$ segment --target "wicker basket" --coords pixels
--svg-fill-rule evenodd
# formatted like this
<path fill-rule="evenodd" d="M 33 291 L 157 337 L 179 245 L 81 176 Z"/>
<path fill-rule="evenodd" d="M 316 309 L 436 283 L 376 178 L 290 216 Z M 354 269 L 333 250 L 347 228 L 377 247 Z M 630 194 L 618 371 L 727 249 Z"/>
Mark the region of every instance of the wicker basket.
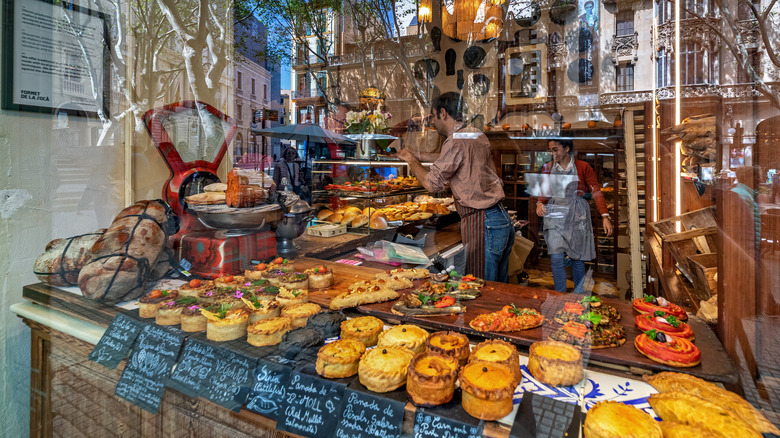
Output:
<path fill-rule="evenodd" d="M 694 293 L 697 299 L 706 301 L 713 295 L 717 293 L 717 282 L 716 278 L 717 270 L 717 254 L 714 253 L 693 255 L 689 257 L 690 265 L 693 271 L 692 276 L 693 284 L 695 289 Z"/>
<path fill-rule="evenodd" d="M 692 269 L 689 257 L 699 254 L 713 253 L 716 248 L 716 241 L 717 225 L 714 212 L 715 206 L 708 207 L 657 221 L 650 224 L 653 230 L 665 246 L 668 247 L 679 268 L 684 275 L 693 281 Z"/>

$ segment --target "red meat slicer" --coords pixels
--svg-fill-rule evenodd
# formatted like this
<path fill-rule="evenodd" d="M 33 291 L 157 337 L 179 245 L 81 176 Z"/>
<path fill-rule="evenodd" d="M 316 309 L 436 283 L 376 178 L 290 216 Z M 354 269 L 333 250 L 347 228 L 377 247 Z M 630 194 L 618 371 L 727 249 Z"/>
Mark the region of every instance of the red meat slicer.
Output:
<path fill-rule="evenodd" d="M 227 220 L 227 225 L 207 226 L 198 217 L 198 213 L 187 207 L 185 197 L 202 192 L 205 186 L 221 181 L 216 173 L 237 130 L 232 119 L 217 109 L 205 103 L 193 101 L 182 101 L 145 112 L 144 123 L 171 173 L 162 190 L 163 197 L 180 219 L 180 231 L 169 238 L 169 244 L 185 267 L 192 265 L 188 270 L 193 274 L 206 278 L 210 278 L 241 273 L 252 266 L 251 260 L 264 259 L 276 254 L 275 234 L 265 226 L 253 229 L 246 225 L 235 229 Z"/>

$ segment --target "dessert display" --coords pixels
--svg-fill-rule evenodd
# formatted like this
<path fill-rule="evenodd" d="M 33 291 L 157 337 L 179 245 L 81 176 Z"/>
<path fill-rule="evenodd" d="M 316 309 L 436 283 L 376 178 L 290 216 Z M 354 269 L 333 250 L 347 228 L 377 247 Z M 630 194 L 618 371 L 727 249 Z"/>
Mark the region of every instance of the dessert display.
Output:
<path fill-rule="evenodd" d="M 452 400 L 458 375 L 459 363 L 456 358 L 432 352 L 427 352 L 416 355 L 409 364 L 406 385 L 407 394 L 414 405 L 428 407 L 441 405 Z"/>
<path fill-rule="evenodd" d="M 321 308 L 319 305 L 312 303 L 304 303 L 302 304 L 297 304 L 282 308 L 281 316 L 290 318 L 292 328 L 304 327 L 310 317 L 315 315 L 320 312 Z"/>
<path fill-rule="evenodd" d="M 425 349 L 429 333 L 425 330 L 417 326 L 409 324 L 402 324 L 389 328 L 380 334 L 377 343 L 377 348 L 381 348 L 391 346 L 402 346 L 407 348 L 416 354 L 422 353 Z"/>
<path fill-rule="evenodd" d="M 739 416 L 742 420 L 756 428 L 759 432 L 764 433 L 780 434 L 780 430 L 775 426 L 751 404 L 738 395 L 697 377 L 687 374 L 672 372 L 663 372 L 642 378 L 661 393 L 678 392 L 690 394 L 709 401 Z"/>
<path fill-rule="evenodd" d="M 468 336 L 452 331 L 441 331 L 432 333 L 428 338 L 426 345 L 426 351 L 432 352 L 455 358 L 461 366 L 467 364 L 470 354 L 470 348 Z"/>
<path fill-rule="evenodd" d="M 550 335 L 550 340 L 559 341 L 581 348 L 599 349 L 619 346 L 625 343 L 626 337 L 624 328 L 618 322 L 609 322 L 602 324 L 602 318 L 598 315 L 589 312 L 588 314 L 582 315 L 583 323 L 572 321 L 568 322 Z"/>
<path fill-rule="evenodd" d="M 193 279 L 188 282 L 182 285 L 178 289 L 180 296 L 189 297 L 198 297 L 199 292 L 208 290 L 214 288 L 214 282 L 210 280 Z"/>
<path fill-rule="evenodd" d="M 524 308 L 519 308 L 512 304 L 503 307 L 501 311 L 479 315 L 470 321 L 469 325 L 472 329 L 483 332 L 499 332 L 525 330 L 541 326 L 545 318 L 541 313 L 534 309 Z"/>
<path fill-rule="evenodd" d="M 694 341 L 694 333 L 690 326 L 686 323 L 678 320 L 675 316 L 667 314 L 661 311 L 636 315 L 635 322 L 636 327 L 643 331 L 648 331 L 654 329 L 665 334 L 679 337 Z"/>
<path fill-rule="evenodd" d="M 512 411 L 512 399 L 514 391 L 518 383 L 512 371 L 507 365 L 495 362 L 479 361 L 472 361 L 461 369 L 460 376 L 460 386 L 462 390 L 462 405 L 465 411 L 474 417 L 483 420 L 497 420 L 506 416 Z"/>
<path fill-rule="evenodd" d="M 522 375 L 519 363 L 519 355 L 517 350 L 514 345 L 505 341 L 497 340 L 486 340 L 475 346 L 470 355 L 469 363 L 478 361 L 483 362 L 492 362 L 502 364 L 508 367 L 514 377 L 515 387 L 522 381 Z"/>
<path fill-rule="evenodd" d="M 252 324 L 258 321 L 272 318 L 280 316 L 281 308 L 280 304 L 275 300 L 267 300 L 258 298 L 258 296 L 254 294 L 245 294 L 241 299 L 243 300 L 249 313 L 249 323 Z"/>
<path fill-rule="evenodd" d="M 315 268 L 308 269 L 304 271 L 309 277 L 309 288 L 314 289 L 321 289 L 331 287 L 334 281 L 333 270 L 329 269 L 323 265 L 321 265 Z"/>
<path fill-rule="evenodd" d="M 155 323 L 159 325 L 179 325 L 181 322 L 181 315 L 184 308 L 197 303 L 197 298 L 191 297 L 179 297 L 172 300 L 162 302 L 157 309 L 155 319 Z"/>
<path fill-rule="evenodd" d="M 394 290 L 398 290 L 407 289 L 413 287 L 414 285 L 411 279 L 403 276 L 391 274 L 380 273 L 375 275 L 375 280 L 383 281 L 386 286 Z"/>
<path fill-rule="evenodd" d="M 366 349 L 363 343 L 355 339 L 341 339 L 325 345 L 318 351 L 315 369 L 320 376 L 327 378 L 344 378 L 353 376 L 358 373 L 359 364 L 360 360 Z"/>
<path fill-rule="evenodd" d="M 391 310 L 392 314 L 424 317 L 425 316 L 434 316 L 464 313 L 468 309 L 453 297 L 448 295 L 434 296 L 410 293 L 402 296 L 402 298 L 392 305 Z"/>
<path fill-rule="evenodd" d="M 283 287 L 289 289 L 299 289 L 308 290 L 309 286 L 308 278 L 308 274 L 302 273 L 295 272 L 291 273 L 282 274 L 277 280 L 279 288 Z"/>
<path fill-rule="evenodd" d="M 244 336 L 247 332 L 249 314 L 246 309 L 230 309 L 228 304 L 222 304 L 213 312 L 209 311 L 205 309 L 201 309 L 201 313 L 208 319 L 206 331 L 207 335 L 207 339 L 214 341 L 226 341 L 238 339 Z"/>
<path fill-rule="evenodd" d="M 252 345 L 260 347 L 279 344 L 282 340 L 283 335 L 291 330 L 291 320 L 283 316 L 262 320 L 254 324 L 248 326 L 247 331 L 247 342 Z"/>
<path fill-rule="evenodd" d="M 632 301 L 634 309 L 640 313 L 649 313 L 654 314 L 657 310 L 674 316 L 679 320 L 683 321 L 687 320 L 687 314 L 684 309 L 677 305 L 668 301 L 662 297 L 657 297 L 645 294 L 643 298 L 637 298 Z"/>
<path fill-rule="evenodd" d="M 279 302 L 282 307 L 287 307 L 308 302 L 308 291 L 301 289 L 289 289 L 284 287 L 280 287 L 276 296 L 276 300 Z"/>
<path fill-rule="evenodd" d="M 343 184 L 329 184 L 324 187 L 326 190 L 340 194 L 339 192 L 350 195 L 365 193 L 371 193 L 380 192 L 384 194 L 389 194 L 410 189 L 422 187 L 419 181 L 413 176 L 401 177 L 384 180 L 364 180 L 353 182 L 348 181 Z"/>
<path fill-rule="evenodd" d="M 397 299 L 400 294 L 384 285 L 368 281 L 352 284 L 346 292 L 341 293 L 332 299 L 329 306 L 333 310 L 338 310 L 351 307 L 354 307 L 365 304 L 377 303 Z"/>
<path fill-rule="evenodd" d="M 601 401 L 589 410 L 584 422 L 583 428 L 584 438 L 622 438 L 626 437 L 647 438 L 663 438 L 661 427 L 650 415 L 635 407 L 612 401 Z"/>
<path fill-rule="evenodd" d="M 665 334 L 654 329 L 652 329 L 641 334 L 635 338 L 634 344 L 637 350 L 642 354 L 652 360 L 663 364 L 678 367 L 692 367 L 698 365 L 701 360 L 701 353 L 697 347 L 689 340 L 684 338 Z"/>
<path fill-rule="evenodd" d="M 360 341 L 367 347 L 371 347 L 376 345 L 380 334 L 384 328 L 384 323 L 378 318 L 370 316 L 364 316 L 346 320 L 341 323 L 341 339 L 356 339 Z"/>
<path fill-rule="evenodd" d="M 413 352 L 405 347 L 397 346 L 388 346 L 383 348 L 375 348 L 364 353 L 360 360 L 358 368 L 359 381 L 369 390 L 375 392 L 388 392 L 399 388 L 406 383 L 408 370 L 408 366 L 414 356 Z"/>
<path fill-rule="evenodd" d="M 180 320 L 180 328 L 186 332 L 197 332 L 206 331 L 208 319 L 201 313 L 201 308 L 214 313 L 218 308 L 218 304 L 212 304 L 196 303 L 182 309 Z"/>
<path fill-rule="evenodd" d="M 688 393 L 680 392 L 667 392 L 650 395 L 648 402 L 656 414 L 664 421 L 671 421 L 694 426 L 699 428 L 716 432 L 717 436 L 728 437 L 752 437 L 759 438 L 763 435 L 751 424 L 747 423 L 734 412 L 712 402 Z"/>
<path fill-rule="evenodd" d="M 300 327 L 287 332 L 283 335 L 282 340 L 279 346 L 279 351 L 281 355 L 289 359 L 295 359 L 298 355 L 307 353 L 309 349 L 319 346 L 324 343 L 325 338 L 323 334 L 319 329 L 306 327 Z"/>
<path fill-rule="evenodd" d="M 617 310 L 612 306 L 602 303 L 600 298 L 596 296 L 588 296 L 577 302 L 568 302 L 564 304 L 564 309 L 556 313 L 554 320 L 560 324 L 564 324 L 569 321 L 581 322 L 580 318 L 585 314 L 592 313 L 602 317 L 599 323 L 606 324 L 609 322 L 616 322 L 620 320 L 621 316 Z"/>
<path fill-rule="evenodd" d="M 576 384 L 584 378 L 584 370 L 581 352 L 569 344 L 555 341 L 540 341 L 532 344 L 530 348 L 527 367 L 530 373 L 539 381 L 551 386 L 571 386 Z"/>
<path fill-rule="evenodd" d="M 156 318 L 157 310 L 162 302 L 169 301 L 178 297 L 178 290 L 160 290 L 156 289 L 139 299 L 139 316 L 142 318 Z"/>
<path fill-rule="evenodd" d="M 341 332 L 341 325 L 346 319 L 345 315 L 338 311 L 328 311 L 319 313 L 309 318 L 306 326 L 309 327 L 320 329 L 326 338 L 339 337 Z"/>

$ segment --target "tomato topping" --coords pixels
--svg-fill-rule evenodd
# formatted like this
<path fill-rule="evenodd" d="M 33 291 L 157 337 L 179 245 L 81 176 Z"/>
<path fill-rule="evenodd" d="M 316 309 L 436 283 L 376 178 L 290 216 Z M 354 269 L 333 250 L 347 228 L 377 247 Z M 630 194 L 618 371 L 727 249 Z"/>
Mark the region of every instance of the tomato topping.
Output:
<path fill-rule="evenodd" d="M 200 279 L 193 279 L 189 281 L 189 286 L 195 288 L 201 286 L 202 282 Z"/>
<path fill-rule="evenodd" d="M 154 290 L 150 292 L 149 296 L 152 298 L 157 298 L 162 297 L 162 291 L 160 290 Z"/>
<path fill-rule="evenodd" d="M 321 266 L 318 268 L 318 272 L 321 273 L 327 273 L 327 268 L 325 266 Z"/>
<path fill-rule="evenodd" d="M 454 304 L 456 299 L 450 296 L 449 296 L 445 296 L 440 299 L 440 300 L 436 302 L 434 306 L 437 308 L 443 308 L 448 307 Z"/>
<path fill-rule="evenodd" d="M 276 257 L 278 258 L 274 259 L 272 263 L 275 264 L 282 264 L 284 259 L 281 257 Z"/>
<path fill-rule="evenodd" d="M 257 265 L 256 265 L 255 269 L 259 271 L 262 271 L 267 269 L 267 265 L 265 263 L 261 263 Z"/>
<path fill-rule="evenodd" d="M 462 277 L 462 281 L 475 281 L 476 279 L 477 278 L 470 274 L 469 274 Z"/>
<path fill-rule="evenodd" d="M 232 282 L 234 281 L 234 277 L 231 275 L 232 276 L 227 276 L 223 278 L 223 281 L 227 283 Z"/>
<path fill-rule="evenodd" d="M 568 313 L 581 314 L 584 310 L 583 306 L 580 303 L 576 302 L 572 303 L 568 302 L 564 304 L 564 311 Z"/>
<path fill-rule="evenodd" d="M 583 324 L 573 322 L 569 322 L 563 327 L 566 332 L 571 335 L 578 338 L 584 338 L 587 331 L 587 327 Z"/>

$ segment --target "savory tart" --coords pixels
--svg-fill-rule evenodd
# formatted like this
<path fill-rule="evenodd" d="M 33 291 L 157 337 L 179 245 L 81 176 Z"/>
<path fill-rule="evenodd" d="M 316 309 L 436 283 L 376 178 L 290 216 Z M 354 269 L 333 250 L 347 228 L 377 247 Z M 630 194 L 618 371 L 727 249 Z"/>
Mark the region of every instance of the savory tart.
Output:
<path fill-rule="evenodd" d="M 397 291 L 404 289 L 412 288 L 414 284 L 411 279 L 399 275 L 387 274 L 385 273 L 375 274 L 375 280 L 383 280 L 385 285 L 390 288 Z"/>
<path fill-rule="evenodd" d="M 244 272 L 244 276 L 246 281 L 259 280 L 264 279 L 263 272 L 267 270 L 267 264 L 261 263 L 254 266 L 253 269 L 246 269 Z"/>
<path fill-rule="evenodd" d="M 281 257 L 277 257 L 268 264 L 267 269 L 272 270 L 280 270 L 286 273 L 290 273 L 295 272 L 295 267 L 293 261 Z"/>
<path fill-rule="evenodd" d="M 139 316 L 142 318 L 155 318 L 156 316 L 157 310 L 161 304 L 166 301 L 169 301 L 178 297 L 178 290 L 162 290 L 156 289 L 139 299 Z"/>
<path fill-rule="evenodd" d="M 279 346 L 279 351 L 282 356 L 291 359 L 295 359 L 298 355 L 313 354 L 313 352 L 309 353 L 309 350 L 319 346 L 324 343 L 325 336 L 320 329 L 305 327 L 300 327 L 292 330 L 283 335 L 282 340 Z"/>
<path fill-rule="evenodd" d="M 683 308 L 673 303 L 669 302 L 662 297 L 657 297 L 645 294 L 643 298 L 637 298 L 632 301 L 633 308 L 640 313 L 649 313 L 654 314 L 657 310 L 674 316 L 679 320 L 684 321 L 688 319 L 687 314 Z"/>
<path fill-rule="evenodd" d="M 637 350 L 643 355 L 654 361 L 667 365 L 678 367 L 692 367 L 698 365 L 701 360 L 701 352 L 691 341 L 687 339 L 665 334 L 654 329 L 652 329 L 641 334 L 635 338 L 634 343 Z"/>
<path fill-rule="evenodd" d="M 578 348 L 585 348 L 596 349 L 614 347 L 624 344 L 626 340 L 625 330 L 619 323 L 611 322 L 605 325 L 587 320 L 583 323 L 569 321 L 550 335 L 550 340 L 558 341 L 570 344 Z M 593 315 L 593 321 L 599 320 L 597 315 Z"/>
<path fill-rule="evenodd" d="M 427 331 L 417 326 L 409 324 L 402 324 L 389 328 L 380 334 L 377 343 L 377 348 L 381 348 L 389 346 L 402 346 L 407 348 L 416 354 L 424 352 L 429 334 Z"/>
<path fill-rule="evenodd" d="M 603 401 L 598 403 L 588 411 L 583 427 L 584 438 L 623 438 L 627 437 L 642 438 L 664 438 L 660 426 L 650 415 L 635 407 L 612 401 Z"/>
<path fill-rule="evenodd" d="M 717 432 L 720 437 L 752 437 L 759 438 L 763 435 L 757 430 L 758 426 L 754 424 L 750 424 L 745 421 L 734 412 L 712 402 L 688 393 L 678 392 L 668 392 L 664 393 L 653 394 L 648 398 L 648 402 L 658 416 L 665 421 L 673 421 L 698 427 L 707 428 Z"/>
<path fill-rule="evenodd" d="M 333 298 L 329 304 L 330 310 L 337 310 L 366 304 L 377 303 L 395 299 L 400 296 L 397 292 L 378 282 L 360 282 L 350 286 L 347 291 L 340 294 Z"/>
<path fill-rule="evenodd" d="M 245 280 L 243 276 L 239 275 L 229 275 L 216 278 L 214 281 L 216 287 L 219 288 L 223 287 L 228 288 L 237 289 L 239 284 L 242 284 Z"/>
<path fill-rule="evenodd" d="M 384 328 L 384 323 L 378 318 L 371 316 L 365 316 L 349 319 L 341 323 L 341 339 L 356 339 L 360 341 L 367 347 L 371 347 L 376 345 L 380 334 Z"/>
<path fill-rule="evenodd" d="M 539 381 L 551 386 L 571 386 L 576 384 L 584 378 L 584 370 L 581 352 L 570 344 L 554 341 L 541 341 L 533 343 L 530 347 L 527 367 L 530 373 Z"/>
<path fill-rule="evenodd" d="M 250 325 L 247 329 L 247 342 L 252 345 L 257 346 L 266 346 L 279 344 L 282 340 L 283 335 L 291 330 L 291 320 L 286 317 L 282 316 L 263 320 L 261 320 L 254 324 Z"/>
<path fill-rule="evenodd" d="M 272 285 L 276 286 L 280 286 L 281 282 L 281 277 L 287 274 L 287 273 L 279 269 L 267 269 L 261 273 L 262 278 L 268 280 Z"/>
<path fill-rule="evenodd" d="M 246 294 L 241 298 L 244 302 L 249 313 L 249 323 L 253 324 L 258 321 L 272 318 L 280 316 L 281 308 L 280 304 L 275 300 L 271 300 L 259 299 L 255 294 Z"/>
<path fill-rule="evenodd" d="M 694 341 L 694 333 L 690 326 L 686 323 L 678 320 L 675 316 L 667 314 L 661 311 L 656 311 L 655 314 L 651 313 L 640 314 L 635 317 L 635 326 L 644 332 L 654 329 L 665 334 L 679 337 Z"/>
<path fill-rule="evenodd" d="M 468 336 L 452 331 L 441 331 L 430 334 L 426 343 L 426 351 L 432 352 L 455 358 L 461 366 L 467 364 L 470 354 L 470 348 Z"/>
<path fill-rule="evenodd" d="M 277 281 L 280 288 L 308 290 L 309 286 L 308 278 L 308 274 L 304 273 L 295 272 L 291 273 L 287 273 L 279 277 Z"/>
<path fill-rule="evenodd" d="M 255 290 L 254 294 L 258 299 L 263 300 L 276 300 L 277 297 L 280 291 L 279 287 L 271 285 Z"/>
<path fill-rule="evenodd" d="M 197 298 L 191 297 L 181 297 L 161 303 L 157 310 L 155 319 L 155 323 L 159 325 L 179 325 L 181 322 L 181 315 L 184 308 L 197 303 Z"/>
<path fill-rule="evenodd" d="M 392 305 L 391 313 L 399 315 L 425 317 L 426 316 L 433 316 L 448 315 L 464 313 L 467 308 L 450 295 L 432 296 L 421 294 L 408 293 L 402 296 L 402 298 Z"/>
<path fill-rule="evenodd" d="M 328 311 L 319 313 L 309 318 L 306 326 L 309 327 L 320 329 L 326 338 L 339 337 L 341 330 L 341 325 L 346 319 L 345 315 L 339 311 Z"/>
<path fill-rule="evenodd" d="M 441 405 L 452 400 L 458 375 L 459 363 L 456 358 L 432 352 L 427 352 L 416 355 L 409 364 L 406 389 L 410 399 L 415 406 L 429 407 Z"/>
<path fill-rule="evenodd" d="M 302 304 L 298 304 L 282 308 L 281 315 L 291 319 L 291 327 L 293 328 L 304 327 L 310 317 L 315 315 L 320 312 L 321 308 L 320 306 L 314 303 L 304 303 Z"/>
<path fill-rule="evenodd" d="M 401 346 L 390 346 L 382 348 L 377 347 L 364 353 L 360 360 L 358 368 L 359 382 L 373 392 L 388 392 L 399 388 L 406 383 L 408 370 L 408 366 L 414 356 L 413 351 Z"/>
<path fill-rule="evenodd" d="M 474 417 L 483 420 L 498 420 L 508 415 L 512 410 L 512 400 L 514 391 L 517 386 L 516 379 L 511 369 L 502 363 L 482 361 L 472 361 L 461 369 L 460 376 L 460 384 L 462 391 L 462 405 L 465 411 Z"/>
<path fill-rule="evenodd" d="M 199 291 L 197 297 L 200 302 L 207 303 L 215 303 L 220 300 L 225 298 L 227 296 L 224 292 L 220 292 L 215 288 Z"/>
<path fill-rule="evenodd" d="M 398 276 L 407 278 L 411 280 L 418 279 L 426 279 L 430 277 L 430 272 L 426 269 L 419 268 L 409 269 L 398 268 L 393 270 L 388 271 L 387 273 L 394 276 Z"/>
<path fill-rule="evenodd" d="M 188 282 L 182 285 L 178 289 L 180 296 L 189 297 L 198 297 L 199 292 L 208 290 L 214 288 L 214 282 L 210 280 L 193 279 Z"/>
<path fill-rule="evenodd" d="M 226 341 L 238 339 L 247 333 L 248 320 L 249 316 L 247 309 L 230 309 L 228 304 L 222 304 L 213 312 L 201 308 L 201 313 L 208 319 L 206 332 L 208 340 L 217 341 Z"/>
<path fill-rule="evenodd" d="M 334 279 L 333 270 L 323 265 L 313 268 L 303 271 L 309 276 L 309 288 L 314 289 L 320 289 L 327 288 L 333 285 Z"/>
<path fill-rule="evenodd" d="M 499 332 L 525 330 L 541 326 L 545 318 L 540 312 L 534 309 L 524 308 L 519 308 L 512 304 L 503 307 L 501 311 L 479 315 L 470 321 L 469 325 L 472 329 L 483 332 Z"/>
<path fill-rule="evenodd" d="M 515 379 L 516 385 L 520 383 L 522 379 L 522 375 L 519 363 L 519 355 L 515 346 L 505 341 L 496 339 L 484 341 L 474 347 L 470 354 L 469 363 L 478 361 L 499 363 L 508 367 Z"/>
<path fill-rule="evenodd" d="M 188 332 L 197 332 L 206 331 L 208 319 L 201 313 L 201 307 L 211 312 L 217 311 L 219 305 L 215 304 L 196 303 L 182 309 L 180 326 L 183 331 Z"/>
<path fill-rule="evenodd" d="M 474 288 L 464 283 L 448 282 L 425 282 L 415 291 L 417 294 L 429 296 L 434 298 L 446 295 L 454 297 L 458 301 L 472 300 L 477 298 L 482 295 L 478 288 Z"/>
<path fill-rule="evenodd" d="M 355 339 L 341 339 L 321 347 L 317 355 L 315 367 L 318 374 L 323 377 L 328 378 L 344 378 L 353 376 L 358 373 L 359 362 L 366 349 L 363 343 Z"/>
<path fill-rule="evenodd" d="M 245 294 L 255 294 L 259 291 L 266 287 L 270 286 L 270 282 L 265 279 L 259 279 L 253 280 L 245 279 L 246 281 L 238 286 L 238 290 Z"/>
<path fill-rule="evenodd" d="M 618 322 L 621 318 L 620 313 L 612 306 L 602 303 L 601 298 L 594 296 L 588 296 L 577 302 L 568 302 L 564 304 L 564 309 L 556 313 L 554 320 L 559 323 L 564 324 L 569 321 L 581 322 L 581 317 L 590 312 L 601 316 L 601 323 L 606 324 L 610 322 Z"/>
<path fill-rule="evenodd" d="M 276 294 L 276 299 L 282 307 L 288 307 L 294 305 L 306 303 L 308 302 L 308 294 L 307 290 L 301 289 L 290 289 L 283 287 L 279 287 L 277 296 Z"/>

